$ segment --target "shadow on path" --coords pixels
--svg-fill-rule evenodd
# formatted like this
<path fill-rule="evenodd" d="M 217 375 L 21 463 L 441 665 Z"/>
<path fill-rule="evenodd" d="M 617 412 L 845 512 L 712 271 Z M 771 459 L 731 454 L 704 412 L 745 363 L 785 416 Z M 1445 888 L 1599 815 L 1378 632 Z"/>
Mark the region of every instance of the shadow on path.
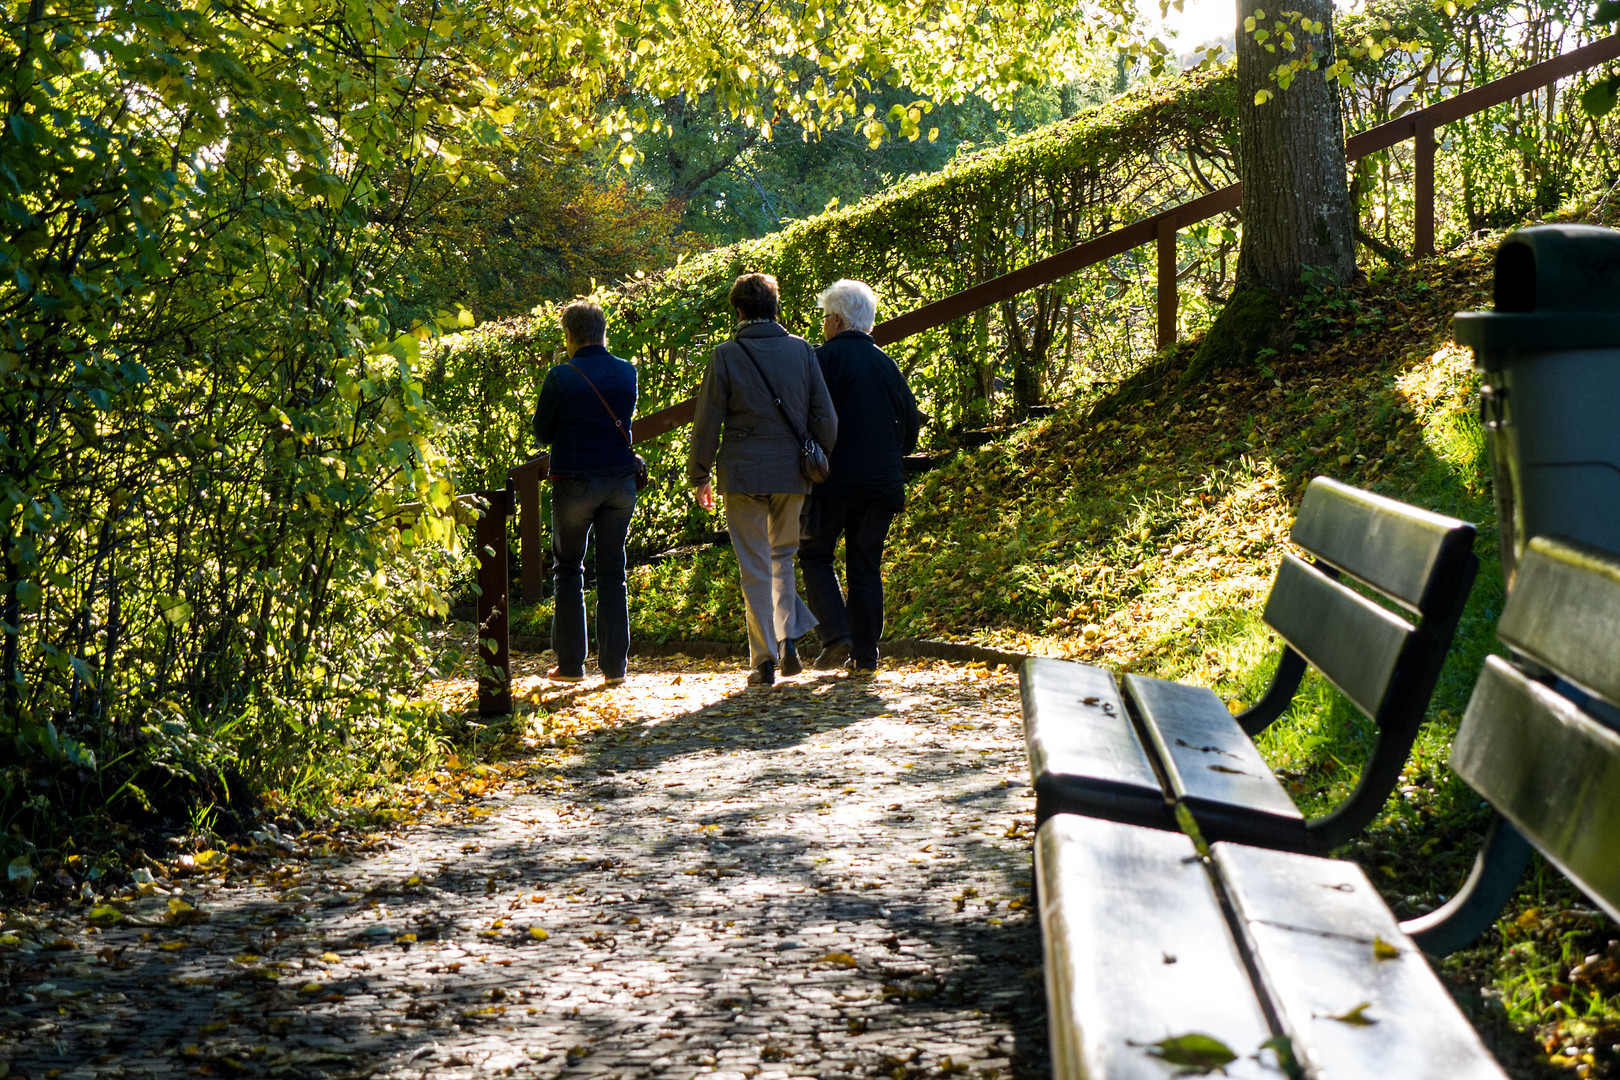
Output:
<path fill-rule="evenodd" d="M 748 690 L 646 726 L 631 722 L 581 743 L 572 754 L 450 821 L 408 829 L 370 857 L 289 865 L 280 876 L 186 893 L 212 917 L 193 927 L 40 928 L 77 946 L 11 955 L 1 1051 L 16 1076 L 236 1075 L 441 1077 L 589 1075 L 693 1077 L 1045 1075 L 1046 1055 L 1038 928 L 1025 907 L 1031 815 L 1013 677 L 933 664 L 887 670 L 877 679 L 805 678 L 768 691 Z M 126 905 L 134 919 L 166 909 L 166 897 Z"/>

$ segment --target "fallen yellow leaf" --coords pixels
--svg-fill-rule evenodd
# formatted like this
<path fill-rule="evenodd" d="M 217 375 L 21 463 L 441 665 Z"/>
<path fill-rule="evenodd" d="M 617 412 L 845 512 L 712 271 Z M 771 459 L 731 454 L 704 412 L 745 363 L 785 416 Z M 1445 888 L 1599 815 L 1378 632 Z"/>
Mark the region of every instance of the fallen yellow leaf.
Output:
<path fill-rule="evenodd" d="M 104 905 L 92 908 L 87 915 L 87 921 L 93 925 L 102 927 L 114 925 L 123 921 L 124 917 L 123 913 L 114 907 Z"/>
<path fill-rule="evenodd" d="M 205 868 L 223 868 L 226 864 L 228 858 L 225 852 L 211 849 L 196 854 L 194 858 L 197 866 Z"/>
<path fill-rule="evenodd" d="M 530 937 L 536 940 L 543 941 L 548 940 L 550 934 L 545 929 L 538 927 L 531 927 L 528 931 Z"/>
<path fill-rule="evenodd" d="M 849 954 L 845 952 L 831 952 L 816 958 L 812 963 L 832 963 L 840 966 L 851 967 L 857 966 L 857 961 Z"/>
<path fill-rule="evenodd" d="M 341 957 L 337 954 L 332 952 L 325 952 L 319 957 L 323 962 L 330 963 L 336 963 L 341 961 Z"/>
<path fill-rule="evenodd" d="M 1371 1002 L 1363 1002 L 1343 1013 L 1329 1016 L 1326 1018 L 1355 1026 L 1365 1026 L 1377 1023 L 1376 1019 L 1365 1015 L 1367 1009 L 1371 1006 Z"/>
<path fill-rule="evenodd" d="M 1373 942 L 1373 954 L 1376 959 L 1383 960 L 1398 958 L 1401 954 L 1400 948 L 1384 940 L 1376 935 Z"/>
<path fill-rule="evenodd" d="M 172 925 L 183 925 L 207 919 L 207 914 L 185 901 L 178 898 L 170 898 L 167 903 L 168 911 L 167 922 Z"/>

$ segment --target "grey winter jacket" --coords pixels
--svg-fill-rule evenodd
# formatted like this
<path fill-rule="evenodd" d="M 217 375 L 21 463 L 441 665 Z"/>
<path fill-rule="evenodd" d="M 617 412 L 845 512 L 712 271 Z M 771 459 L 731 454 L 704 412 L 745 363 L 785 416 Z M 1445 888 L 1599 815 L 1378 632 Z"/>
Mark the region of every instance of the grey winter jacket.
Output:
<path fill-rule="evenodd" d="M 720 344 L 713 351 L 698 394 L 687 472 L 692 487 L 710 481 L 718 465 L 717 491 L 748 494 L 809 493 L 810 485 L 799 472 L 800 446 L 750 359 L 735 340 Z M 745 340 L 797 428 L 812 435 L 829 452 L 837 439 L 837 420 L 813 347 L 775 322 L 747 324 L 738 328 L 736 338 Z"/>

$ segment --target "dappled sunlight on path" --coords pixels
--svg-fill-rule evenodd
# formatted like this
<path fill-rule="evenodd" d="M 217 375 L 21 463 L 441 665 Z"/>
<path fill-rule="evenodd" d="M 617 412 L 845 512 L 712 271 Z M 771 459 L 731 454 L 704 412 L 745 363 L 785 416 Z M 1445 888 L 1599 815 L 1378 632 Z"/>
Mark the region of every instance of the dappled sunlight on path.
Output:
<path fill-rule="evenodd" d="M 928 662 L 885 667 L 875 679 L 807 674 L 767 690 L 745 690 L 741 666 L 642 660 L 624 687 L 543 685 L 522 739 L 533 748 L 487 796 L 397 832 L 368 855 L 290 861 L 279 871 L 186 885 L 185 898 L 210 916 L 196 925 L 131 925 L 162 896 L 126 903 L 130 918 L 92 934 L 80 913 L 32 935 L 28 951 L 0 955 L 14 967 L 0 1056 L 27 1077 L 216 1075 L 432 1077 L 596 1075 L 692 1077 L 1044 1075 L 1046 1058 L 1038 932 L 1027 906 L 1031 811 L 1013 675 Z"/>

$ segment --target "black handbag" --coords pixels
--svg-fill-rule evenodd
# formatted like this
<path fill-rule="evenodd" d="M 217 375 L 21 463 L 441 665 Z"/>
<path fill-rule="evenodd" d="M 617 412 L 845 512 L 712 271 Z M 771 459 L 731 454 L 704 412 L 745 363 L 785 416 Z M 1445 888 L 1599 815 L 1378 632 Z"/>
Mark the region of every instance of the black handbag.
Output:
<path fill-rule="evenodd" d="M 814 437 L 806 430 L 801 430 L 793 421 L 753 353 L 739 337 L 735 341 L 749 358 L 791 431 L 800 445 L 800 457 L 799 464 L 801 475 L 813 485 L 826 480 L 830 473 L 830 464 L 825 451 Z"/>
<path fill-rule="evenodd" d="M 629 433 L 591 380 L 571 360 L 566 364 L 581 377 L 594 392 L 632 451 L 635 461 L 635 485 L 638 492 L 646 488 L 651 480 L 647 463 L 643 456 L 633 451 L 633 443 Z"/>

